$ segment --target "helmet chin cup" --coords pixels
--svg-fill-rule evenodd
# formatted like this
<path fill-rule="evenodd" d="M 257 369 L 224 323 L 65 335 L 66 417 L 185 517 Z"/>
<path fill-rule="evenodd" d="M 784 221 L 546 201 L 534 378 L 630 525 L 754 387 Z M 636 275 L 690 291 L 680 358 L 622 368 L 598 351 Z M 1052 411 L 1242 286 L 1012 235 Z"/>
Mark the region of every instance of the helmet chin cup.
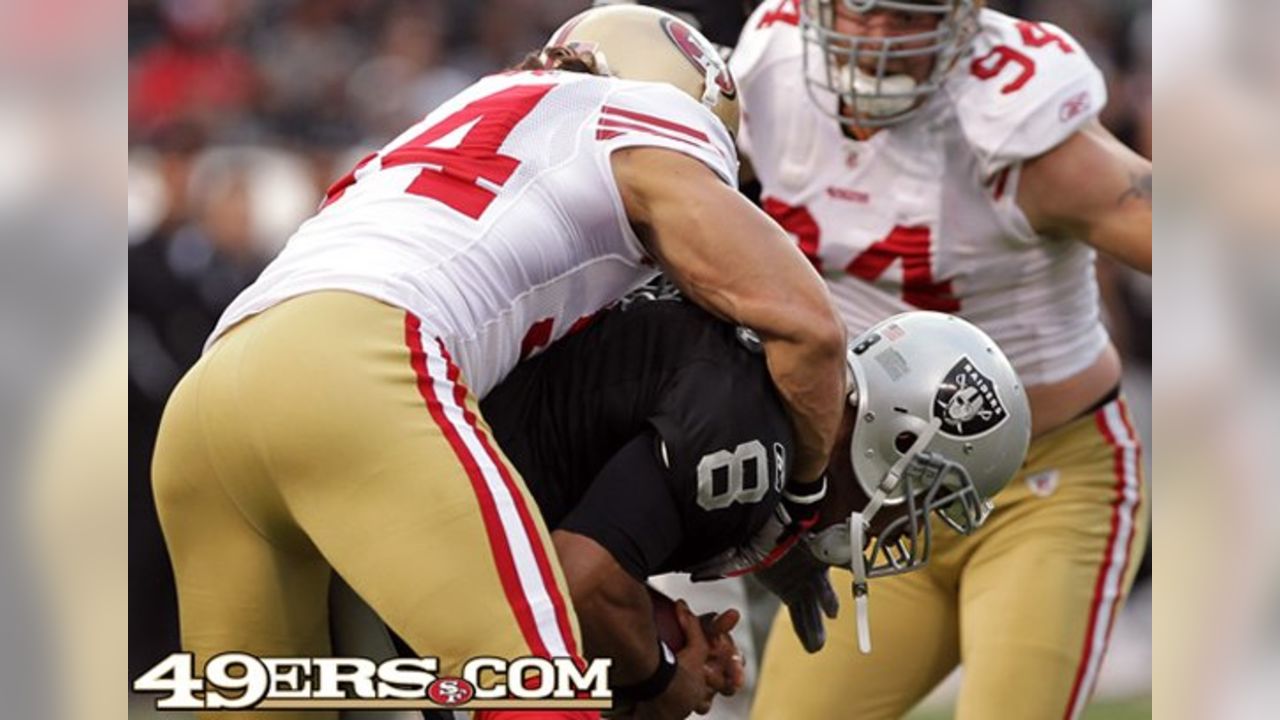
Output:
<path fill-rule="evenodd" d="M 911 76 L 903 74 L 888 75 L 883 77 L 877 77 L 864 72 L 856 65 L 846 64 L 840 70 L 841 81 L 844 86 L 853 88 L 853 92 L 842 97 L 846 104 L 853 109 L 856 118 L 883 119 L 901 115 L 911 110 L 918 100 L 914 93 L 917 83 Z"/>

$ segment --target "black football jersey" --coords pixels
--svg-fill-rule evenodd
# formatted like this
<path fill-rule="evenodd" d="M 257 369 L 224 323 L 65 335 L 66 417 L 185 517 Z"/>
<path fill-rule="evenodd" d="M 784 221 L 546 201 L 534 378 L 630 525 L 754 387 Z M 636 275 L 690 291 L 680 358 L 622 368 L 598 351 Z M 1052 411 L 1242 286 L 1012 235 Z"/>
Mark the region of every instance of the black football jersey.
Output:
<path fill-rule="evenodd" d="M 625 569 L 637 578 L 686 568 L 745 542 L 771 515 L 788 476 L 792 452 L 791 424 L 771 381 L 759 343 L 751 332 L 720 321 L 672 292 L 640 291 L 599 315 L 590 325 L 522 363 L 482 401 L 481 409 L 503 451 L 521 473 L 550 529 L 562 528 L 590 536 L 608 549 Z"/>

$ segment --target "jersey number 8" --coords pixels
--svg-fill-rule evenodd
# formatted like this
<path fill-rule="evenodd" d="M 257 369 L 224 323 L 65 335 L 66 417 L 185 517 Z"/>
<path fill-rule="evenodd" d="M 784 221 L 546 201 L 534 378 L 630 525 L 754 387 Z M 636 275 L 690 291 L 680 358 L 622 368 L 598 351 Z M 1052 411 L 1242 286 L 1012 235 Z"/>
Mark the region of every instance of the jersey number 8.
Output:
<path fill-rule="evenodd" d="M 733 451 L 721 450 L 703 456 L 697 467 L 697 503 L 707 511 L 725 508 L 736 502 L 746 504 L 758 502 L 766 496 L 768 489 L 768 459 L 765 447 L 758 439 L 738 445 Z"/>

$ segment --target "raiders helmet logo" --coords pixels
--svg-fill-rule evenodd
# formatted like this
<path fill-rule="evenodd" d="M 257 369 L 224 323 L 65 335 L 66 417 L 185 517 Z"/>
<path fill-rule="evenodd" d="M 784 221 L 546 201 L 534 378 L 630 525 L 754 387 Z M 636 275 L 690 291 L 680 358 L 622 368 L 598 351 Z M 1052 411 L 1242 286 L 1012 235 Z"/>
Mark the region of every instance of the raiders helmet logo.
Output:
<path fill-rule="evenodd" d="M 948 372 L 937 390 L 933 406 L 933 415 L 942 421 L 941 432 L 958 437 L 972 437 L 993 429 L 1007 419 L 1007 413 L 992 380 L 977 369 L 968 357 L 962 357 Z"/>
<path fill-rule="evenodd" d="M 667 35 L 699 72 L 705 74 L 708 69 L 715 70 L 715 81 L 721 93 L 727 98 L 732 99 L 736 94 L 736 87 L 731 74 L 715 48 L 700 41 L 701 39 L 682 21 L 672 18 L 662 18 L 661 24 Z"/>

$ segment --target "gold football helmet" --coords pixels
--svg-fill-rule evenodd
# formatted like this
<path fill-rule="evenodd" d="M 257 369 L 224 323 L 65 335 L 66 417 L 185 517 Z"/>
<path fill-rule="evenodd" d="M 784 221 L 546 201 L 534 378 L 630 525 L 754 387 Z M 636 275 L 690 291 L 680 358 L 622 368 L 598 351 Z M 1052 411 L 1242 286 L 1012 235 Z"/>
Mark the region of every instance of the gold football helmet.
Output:
<path fill-rule="evenodd" d="M 630 80 L 662 82 L 673 86 L 688 94 L 718 117 L 731 134 L 736 138 L 740 113 L 737 86 L 726 64 L 712 43 L 686 21 L 655 8 L 633 5 L 613 5 L 591 8 L 570 19 L 553 34 L 546 47 L 566 46 L 576 51 L 593 53 L 599 73 Z"/>

